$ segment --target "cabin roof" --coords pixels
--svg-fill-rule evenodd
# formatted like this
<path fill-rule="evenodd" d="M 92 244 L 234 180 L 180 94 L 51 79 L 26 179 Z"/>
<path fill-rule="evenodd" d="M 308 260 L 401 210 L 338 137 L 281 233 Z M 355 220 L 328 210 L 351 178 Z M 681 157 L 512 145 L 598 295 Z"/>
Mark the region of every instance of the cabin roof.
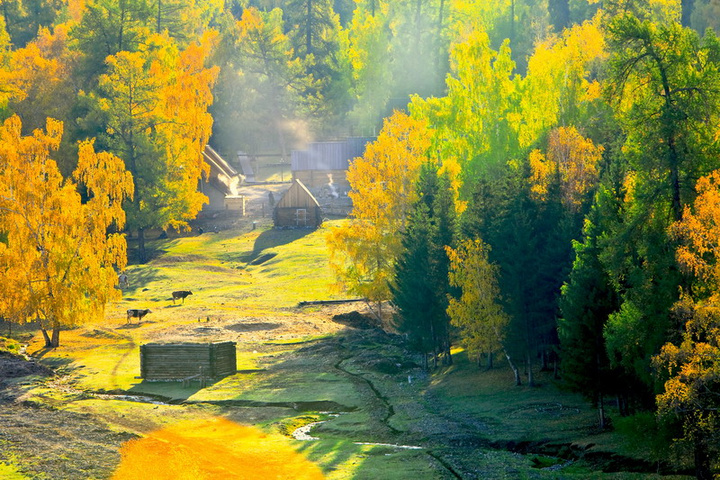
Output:
<path fill-rule="evenodd" d="M 321 207 L 316 199 L 303 183 L 299 179 L 295 179 L 292 185 L 285 193 L 276 206 L 276 208 L 304 208 Z"/>
<path fill-rule="evenodd" d="M 313 142 L 309 144 L 305 150 L 293 150 L 291 153 L 291 167 L 292 171 L 312 170 L 346 170 L 353 159 L 363 155 L 367 143 L 373 140 L 371 137 L 353 137 L 343 141 L 323 142 Z"/>
<path fill-rule="evenodd" d="M 210 172 L 207 177 L 207 181 L 220 191 L 226 195 L 237 195 L 237 188 L 243 179 L 241 175 L 210 146 L 206 145 L 202 153 L 204 161 L 210 166 Z"/>

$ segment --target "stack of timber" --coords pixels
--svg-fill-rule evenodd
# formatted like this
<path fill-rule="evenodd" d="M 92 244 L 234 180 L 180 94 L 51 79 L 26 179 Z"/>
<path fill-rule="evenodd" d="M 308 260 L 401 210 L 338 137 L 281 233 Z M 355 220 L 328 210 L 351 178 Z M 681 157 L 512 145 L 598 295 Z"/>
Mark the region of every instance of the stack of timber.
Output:
<path fill-rule="evenodd" d="M 182 380 L 189 377 L 200 376 L 208 379 L 215 380 L 236 373 L 236 342 L 220 342 L 218 343 L 185 343 L 165 344 L 153 343 L 141 345 L 140 349 L 141 359 L 141 377 L 146 380 Z"/>

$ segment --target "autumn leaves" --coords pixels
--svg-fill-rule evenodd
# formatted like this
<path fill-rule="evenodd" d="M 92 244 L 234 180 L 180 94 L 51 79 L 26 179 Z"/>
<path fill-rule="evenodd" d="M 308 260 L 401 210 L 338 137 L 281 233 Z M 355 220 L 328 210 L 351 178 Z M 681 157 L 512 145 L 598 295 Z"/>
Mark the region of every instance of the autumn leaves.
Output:
<path fill-rule="evenodd" d="M 48 118 L 46 131 L 36 130 L 31 136 L 22 136 L 20 117 L 14 116 L 5 121 L 0 131 L 0 229 L 4 237 L 0 247 L 0 305 L 3 315 L 19 322 L 30 320 L 39 321 L 48 347 L 58 347 L 60 327 L 80 323 L 103 313 L 106 302 L 118 296 L 115 286 L 117 279 L 116 268 L 123 269 L 126 262 L 126 242 L 120 233 L 108 233 L 112 226 L 116 232 L 124 226 L 125 216 L 122 206 L 124 200 L 133 196 L 132 178 L 119 158 L 109 153 L 97 153 L 90 141 L 80 143 L 78 165 L 71 179 L 64 179 L 50 154 L 58 148 L 63 131 L 62 123 Z"/>
<path fill-rule="evenodd" d="M 107 302 L 117 297 L 117 270 L 123 270 L 128 259 L 123 229 L 138 231 L 140 261 L 144 261 L 144 231 L 149 228 L 183 228 L 200 210 L 207 197 L 197 191 L 197 181 L 208 169 L 200 155 L 211 134 L 212 118 L 208 112 L 218 68 L 205 66 L 217 40 L 213 30 L 190 41 L 180 41 L 180 31 L 161 28 L 170 13 L 189 19 L 186 13 L 166 12 L 158 2 L 156 34 L 135 22 L 138 11 L 115 17 L 106 13 L 129 5 L 91 2 L 74 21 L 39 31 L 38 36 L 24 46 L 13 49 L 7 36 L 0 37 L 0 79 L 3 83 L 0 103 L 7 113 L 16 112 L 3 125 L 0 140 L 0 230 L 3 234 L 0 276 L 0 314 L 17 322 L 39 321 L 48 347 L 58 347 L 60 327 L 81 323 L 101 315 Z"/>

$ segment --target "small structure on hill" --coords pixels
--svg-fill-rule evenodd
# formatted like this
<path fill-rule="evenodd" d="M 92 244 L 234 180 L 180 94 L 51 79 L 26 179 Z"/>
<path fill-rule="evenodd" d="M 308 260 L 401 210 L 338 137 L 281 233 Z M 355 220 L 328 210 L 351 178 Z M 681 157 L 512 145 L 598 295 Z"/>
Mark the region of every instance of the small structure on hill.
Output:
<path fill-rule="evenodd" d="M 237 210 L 244 214 L 245 203 L 244 198 L 238 194 L 239 186 L 244 182 L 244 177 L 240 174 L 212 148 L 207 144 L 202 152 L 203 160 L 210 166 L 210 171 L 208 175 L 200 181 L 199 190 L 208 197 L 208 203 L 202 209 L 214 211 L 223 210 Z"/>
<path fill-rule="evenodd" d="M 144 380 L 167 381 L 197 378 L 202 381 L 209 380 L 215 380 L 236 373 L 237 369 L 236 356 L 236 342 L 221 342 L 219 343 L 179 343 L 171 344 L 151 343 L 140 346 L 141 376 Z"/>
<path fill-rule="evenodd" d="M 318 202 L 312 194 L 299 179 L 295 179 L 292 184 L 274 208 L 273 215 L 274 223 L 275 227 L 284 228 L 301 228 L 308 227 L 313 228 L 322 225 L 322 210 Z"/>

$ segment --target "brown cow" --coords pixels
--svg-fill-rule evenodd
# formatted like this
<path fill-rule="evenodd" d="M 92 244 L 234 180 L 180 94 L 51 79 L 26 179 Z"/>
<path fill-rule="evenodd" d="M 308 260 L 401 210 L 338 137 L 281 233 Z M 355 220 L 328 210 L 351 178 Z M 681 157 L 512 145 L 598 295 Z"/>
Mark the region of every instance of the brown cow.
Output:
<path fill-rule="evenodd" d="M 184 305 L 184 301 L 187 296 L 192 295 L 192 291 L 175 291 L 173 293 L 172 291 L 172 296 L 173 304 L 174 304 L 176 299 L 182 299 Z"/>
<path fill-rule="evenodd" d="M 142 321 L 142 318 L 149 313 L 153 313 L 148 309 L 128 309 L 127 312 L 127 321 L 125 322 L 130 322 L 131 318 L 138 318 L 138 322 Z"/>

